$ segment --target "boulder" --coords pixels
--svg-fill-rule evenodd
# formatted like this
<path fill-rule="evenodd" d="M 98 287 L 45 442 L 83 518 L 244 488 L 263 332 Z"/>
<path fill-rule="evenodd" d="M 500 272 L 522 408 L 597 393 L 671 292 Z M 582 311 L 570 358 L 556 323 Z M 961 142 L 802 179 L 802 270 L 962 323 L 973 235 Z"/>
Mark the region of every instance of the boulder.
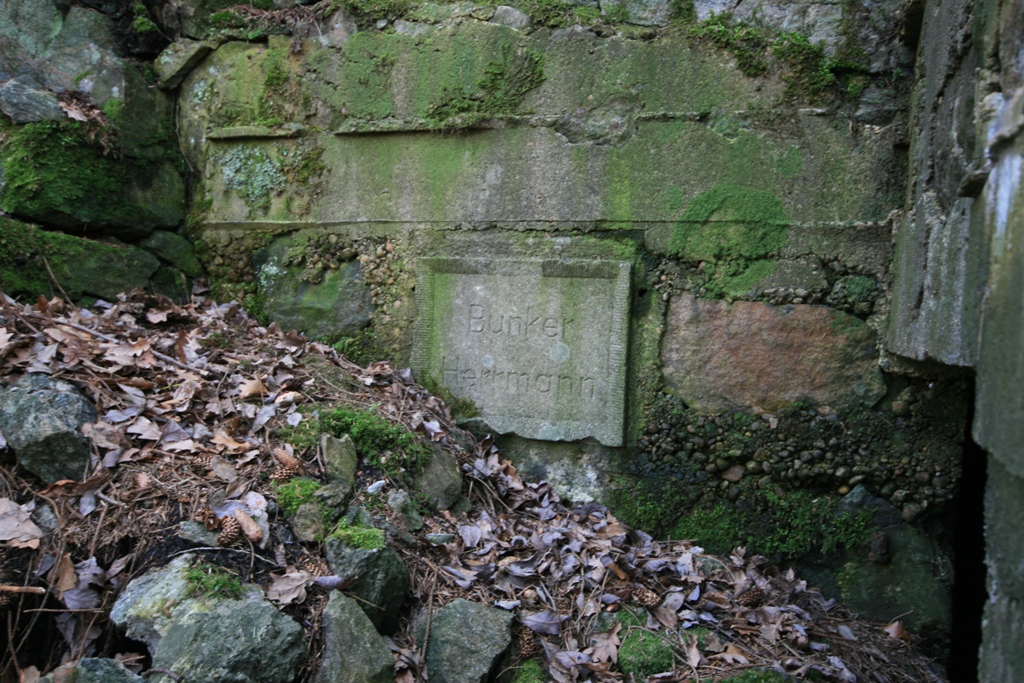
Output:
<path fill-rule="evenodd" d="M 58 227 L 101 231 L 132 238 L 142 236 L 158 227 L 174 227 L 184 218 L 185 186 L 178 167 L 174 128 L 172 122 L 173 104 L 165 93 L 147 84 L 140 68 L 119 56 L 112 23 L 102 13 L 82 7 L 72 7 L 63 14 L 52 2 L 31 3 L 32 9 L 10 2 L 0 4 L 0 83 L 0 108 L 19 125 L 4 131 L 0 170 L 8 182 L 0 184 L 0 207 L 5 212 Z M 53 93 L 76 90 L 106 115 L 112 124 L 98 137 L 64 114 Z M 111 141 L 119 154 L 110 154 Z"/>
<path fill-rule="evenodd" d="M 621 6 L 625 7 L 627 23 L 645 26 L 664 26 L 668 24 L 671 14 L 670 0 L 601 0 L 600 5 L 602 12 L 606 14 Z"/>
<path fill-rule="evenodd" d="M 483 683 L 488 680 L 496 664 L 511 643 L 511 631 L 513 613 L 459 598 L 436 612 L 432 617 L 426 651 L 427 663 L 432 683 Z"/>
<path fill-rule="evenodd" d="M 490 19 L 491 23 L 495 23 L 517 30 L 522 30 L 528 28 L 531 24 L 531 20 L 527 14 L 515 8 L 505 5 L 499 5 Z"/>
<path fill-rule="evenodd" d="M 215 47 L 214 43 L 207 41 L 199 41 L 183 39 L 170 44 L 157 58 L 153 64 L 153 68 L 159 80 L 158 84 L 162 89 L 171 90 L 177 87 L 193 68 L 199 64 Z"/>
<path fill-rule="evenodd" d="M 801 401 L 838 410 L 873 405 L 884 396 L 886 389 L 877 361 L 875 334 L 865 322 L 851 315 L 822 306 L 808 305 L 773 306 L 759 302 L 702 300 L 688 294 L 675 297 L 669 307 L 667 325 L 661 356 L 668 385 L 691 407 L 708 412 L 760 409 L 774 411 Z"/>
<path fill-rule="evenodd" d="M 389 683 L 394 679 L 393 670 L 394 661 L 389 649 L 357 602 L 339 592 L 332 592 L 322 618 L 324 645 L 323 659 L 313 683 Z"/>
<path fill-rule="evenodd" d="M 97 415 L 93 406 L 72 384 L 41 374 L 27 374 L 10 386 L 0 388 L 0 428 L 21 466 L 47 482 L 53 482 L 63 479 L 82 480 L 88 473 L 91 450 L 88 440 L 80 431 L 82 424 L 96 420 Z"/>
<path fill-rule="evenodd" d="M 399 612 L 410 587 L 408 570 L 394 549 L 388 546 L 380 548 L 351 548 L 338 539 L 329 539 L 326 545 L 327 560 L 333 573 L 345 577 L 359 577 L 349 590 L 360 599 L 359 605 L 380 632 L 385 633 L 393 631 L 398 625 Z"/>
<path fill-rule="evenodd" d="M 417 477 L 416 484 L 418 489 L 433 505 L 436 510 L 441 511 L 449 509 L 458 501 L 462 494 L 462 477 L 457 463 L 454 457 L 435 444 L 432 444 L 431 455 L 421 474 Z"/>
<path fill-rule="evenodd" d="M 117 294 L 136 287 L 150 288 L 160 269 L 160 261 L 151 254 L 135 247 L 105 243 L 61 233 L 42 230 L 34 226 L 0 216 L 0 289 L 12 296 L 27 295 L 34 299 L 39 293 L 50 293 L 52 286 L 51 271 L 63 290 L 75 301 L 86 295 L 113 301 Z"/>
<path fill-rule="evenodd" d="M 203 269 L 195 253 L 193 245 L 185 238 L 175 233 L 161 230 L 156 230 L 139 243 L 140 247 L 159 257 L 190 277 L 197 277 L 203 274 Z"/>
<path fill-rule="evenodd" d="M 9 117 L 14 123 L 19 124 L 45 120 L 61 120 L 67 117 L 64 110 L 60 107 L 56 96 L 50 91 L 36 89 L 28 85 L 26 78 L 16 78 L 0 84 L 0 110 Z"/>
<path fill-rule="evenodd" d="M 301 626 L 266 600 L 258 585 L 243 585 L 241 598 L 194 594 L 190 589 L 187 573 L 196 558 L 186 553 L 164 567 L 151 571 L 128 583 L 111 610 L 111 619 L 131 637 L 146 644 L 152 656 L 153 667 L 171 671 L 185 680 L 204 681 L 220 680 L 241 683 L 287 683 L 293 680 L 300 660 L 305 651 Z"/>

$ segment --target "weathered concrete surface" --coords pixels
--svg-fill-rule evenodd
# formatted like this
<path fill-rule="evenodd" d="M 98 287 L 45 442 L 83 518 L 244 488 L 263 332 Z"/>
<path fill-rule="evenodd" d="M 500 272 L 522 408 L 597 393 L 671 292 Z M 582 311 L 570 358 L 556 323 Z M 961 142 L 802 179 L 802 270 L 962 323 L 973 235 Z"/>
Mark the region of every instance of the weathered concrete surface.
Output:
<path fill-rule="evenodd" d="M 894 167 L 893 127 L 863 127 L 853 134 L 822 111 L 787 107 L 787 127 L 760 123 L 753 112 L 777 108 L 784 85 L 779 79 L 747 79 L 717 50 L 676 35 L 645 42 L 617 38 L 601 39 L 585 30 L 519 32 L 493 23 L 469 21 L 453 27 L 435 27 L 425 35 L 357 33 L 340 46 L 308 42 L 300 58 L 290 54 L 286 42 L 272 39 L 268 47 L 228 42 L 208 57 L 182 84 L 180 124 L 187 152 L 196 166 L 205 169 L 204 184 L 213 203 L 207 225 L 253 221 L 382 222 L 416 225 L 438 221 L 454 225 L 540 228 L 675 222 L 688 200 L 722 183 L 747 186 L 776 195 L 790 221 L 883 220 L 897 204 L 899 188 L 877 169 Z M 493 112 L 507 119 L 495 128 L 445 135 L 423 132 L 464 123 L 438 119 L 437 108 L 486 90 L 485 68 L 522 76 L 531 55 L 542 57 L 541 82 Z M 319 191 L 292 181 L 295 155 L 319 154 Z M 284 124 L 321 127 L 338 135 L 308 132 L 295 139 Z M 584 123 L 561 134 L 559 122 L 570 113 Z M 247 138 L 230 137 L 243 128 L 250 131 Z"/>
<path fill-rule="evenodd" d="M 822 306 L 798 305 L 775 307 L 763 303 L 707 301 L 684 294 L 673 299 L 668 312 L 666 332 L 662 348 L 663 369 L 669 386 L 691 407 L 704 411 L 716 411 L 759 408 L 771 412 L 796 402 L 842 409 L 873 405 L 886 393 L 875 351 L 875 335 L 862 320 Z"/>

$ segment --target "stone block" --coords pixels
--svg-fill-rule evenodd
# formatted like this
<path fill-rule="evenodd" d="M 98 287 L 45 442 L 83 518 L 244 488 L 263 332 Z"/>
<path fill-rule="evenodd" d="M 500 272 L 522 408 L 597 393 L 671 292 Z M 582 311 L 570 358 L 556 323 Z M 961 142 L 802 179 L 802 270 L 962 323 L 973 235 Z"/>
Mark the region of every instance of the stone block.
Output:
<path fill-rule="evenodd" d="M 774 411 L 799 401 L 839 409 L 874 405 L 887 391 L 877 363 L 874 332 L 859 318 L 821 306 L 799 305 L 776 307 L 761 303 L 740 301 L 730 304 L 721 301 L 701 300 L 686 293 L 675 297 L 670 305 L 661 355 L 667 383 L 689 406 L 702 411 L 750 410 L 756 408 Z"/>
<path fill-rule="evenodd" d="M 551 441 L 573 441 L 589 437 L 611 447 L 623 443 L 628 316 L 631 266 L 629 262 L 490 259 L 428 258 L 419 262 L 416 291 L 419 315 L 414 335 L 413 368 L 419 378 L 431 377 L 457 396 L 473 401 L 487 425 L 498 432 Z"/>

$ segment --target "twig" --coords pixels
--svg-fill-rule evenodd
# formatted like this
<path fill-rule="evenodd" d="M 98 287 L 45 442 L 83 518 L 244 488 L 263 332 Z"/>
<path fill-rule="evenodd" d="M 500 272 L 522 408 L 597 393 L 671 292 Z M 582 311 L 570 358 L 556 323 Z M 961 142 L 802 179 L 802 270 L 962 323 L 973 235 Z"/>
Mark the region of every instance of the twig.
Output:
<path fill-rule="evenodd" d="M 174 681 L 179 682 L 183 680 L 182 676 L 164 668 L 152 668 L 138 675 L 143 676 L 149 676 L 155 674 L 160 674 L 165 675 L 173 679 Z"/>
<path fill-rule="evenodd" d="M 63 288 L 54 274 L 45 256 L 42 256 L 43 262 L 49 275 L 60 292 L 68 303 L 73 303 L 72 299 Z"/>
<path fill-rule="evenodd" d="M 0 592 L 16 593 L 37 594 L 44 595 L 47 591 L 45 588 L 39 587 L 8 585 L 0 585 Z"/>
<path fill-rule="evenodd" d="M 12 616 L 10 611 L 8 611 L 6 617 L 8 646 L 11 656 L 11 660 L 16 672 L 18 679 L 22 681 L 22 671 L 18 662 L 16 651 L 14 647 L 14 643 L 12 623 Z"/>

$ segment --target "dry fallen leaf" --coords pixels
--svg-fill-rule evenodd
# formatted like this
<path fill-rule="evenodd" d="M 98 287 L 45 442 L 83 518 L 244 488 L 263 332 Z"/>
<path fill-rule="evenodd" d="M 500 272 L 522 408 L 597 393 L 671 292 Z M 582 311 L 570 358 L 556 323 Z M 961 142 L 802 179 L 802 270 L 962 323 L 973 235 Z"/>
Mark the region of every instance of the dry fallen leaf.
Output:
<path fill-rule="evenodd" d="M 740 650 L 734 645 L 730 643 L 722 653 L 713 655 L 708 659 L 720 659 L 728 663 L 735 664 L 747 664 L 750 662 L 741 650 Z"/>
<path fill-rule="evenodd" d="M 890 636 L 904 641 L 909 641 L 910 637 L 909 633 L 905 628 L 901 620 L 896 620 L 882 629 Z"/>
<path fill-rule="evenodd" d="M 239 398 L 243 400 L 252 396 L 259 396 L 267 391 L 259 378 L 255 378 L 244 382 L 239 386 Z"/>
<path fill-rule="evenodd" d="M 34 549 L 39 547 L 39 539 L 43 537 L 44 533 L 31 519 L 31 508 L 25 509 L 29 506 L 21 506 L 6 497 L 0 500 L 0 541 L 4 541 L 8 546 L 18 548 L 30 548 Z"/>
<path fill-rule="evenodd" d="M 313 581 L 312 575 L 304 570 L 292 570 L 283 575 L 271 575 L 273 580 L 266 590 L 268 599 L 278 604 L 287 604 L 304 601 L 306 596 L 306 586 Z"/>

